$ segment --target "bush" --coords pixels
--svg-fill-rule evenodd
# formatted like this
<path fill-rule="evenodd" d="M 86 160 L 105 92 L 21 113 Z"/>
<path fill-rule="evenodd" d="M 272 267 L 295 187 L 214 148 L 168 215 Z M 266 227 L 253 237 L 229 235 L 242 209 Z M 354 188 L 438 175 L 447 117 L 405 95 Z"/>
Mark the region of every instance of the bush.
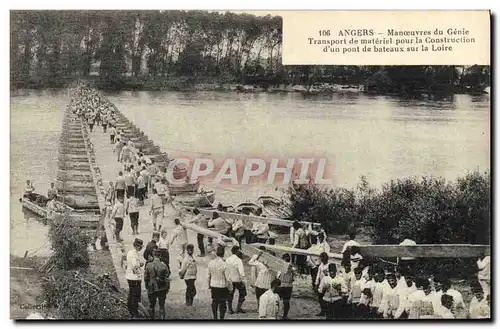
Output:
<path fill-rule="evenodd" d="M 57 220 L 51 221 L 48 234 L 51 242 L 52 249 L 54 252 L 52 258 L 57 268 L 64 270 L 68 270 L 85 267 L 89 267 L 89 258 L 88 247 L 91 240 L 91 236 L 80 229 L 74 221 L 67 217 Z"/>
<path fill-rule="evenodd" d="M 351 228 L 356 227 L 359 222 L 366 211 L 367 204 L 369 201 L 369 196 L 374 192 L 369 187 L 364 177 L 361 177 L 361 183 L 353 190 L 342 188 L 327 189 L 313 184 L 290 187 L 285 193 L 287 198 L 290 200 L 291 220 L 309 221 L 317 223 L 321 223 L 326 232 L 339 234 L 348 232 Z"/>
<path fill-rule="evenodd" d="M 51 259 L 57 269 L 44 284 L 43 289 L 48 306 L 56 308 L 59 317 L 65 319 L 105 320 L 118 319 L 124 319 L 129 315 L 125 301 L 127 297 L 113 285 L 113 280 L 106 274 L 97 277 L 90 269 L 88 246 L 91 241 L 91 236 L 80 229 L 76 223 L 68 218 L 52 221 L 49 230 L 49 235 L 54 253 Z"/>
<path fill-rule="evenodd" d="M 66 272 L 60 272 L 51 280 L 46 282 L 43 287 L 47 304 L 50 307 L 55 307 L 60 317 L 64 319 L 95 320 L 101 320 L 124 319 L 128 317 L 128 312 L 126 304 L 111 296 L 118 294 L 114 291 L 111 279 L 106 276 L 100 276 L 94 279 L 94 276 L 88 276 L 76 271 L 68 271 Z"/>
<path fill-rule="evenodd" d="M 366 228 L 375 244 L 398 244 L 405 238 L 410 238 L 420 244 L 490 244 L 490 203 L 491 185 L 490 173 L 471 172 L 448 183 L 445 179 L 432 177 L 398 179 L 383 185 L 380 191 L 371 188 L 363 177 L 357 188 L 350 190 L 338 188 L 328 190 L 315 185 L 304 185 L 289 189 L 287 193 L 294 219 L 320 222 L 328 233 L 344 233 L 351 227 Z M 441 259 L 428 259 L 422 262 L 422 269 L 428 271 L 435 268 L 438 264 L 441 269 L 448 271 L 476 273 L 475 260 L 454 258 L 449 260 Z"/>
<path fill-rule="evenodd" d="M 489 244 L 490 196 L 490 178 L 489 173 L 481 174 L 477 172 L 472 172 L 450 184 L 441 178 L 424 177 L 420 180 L 409 178 L 393 181 L 383 186 L 381 192 L 376 193 L 371 199 L 363 222 L 371 228 L 370 232 L 374 242 L 379 244 L 392 243 L 398 243 L 407 236 L 421 244 L 451 244 L 456 243 Z"/>

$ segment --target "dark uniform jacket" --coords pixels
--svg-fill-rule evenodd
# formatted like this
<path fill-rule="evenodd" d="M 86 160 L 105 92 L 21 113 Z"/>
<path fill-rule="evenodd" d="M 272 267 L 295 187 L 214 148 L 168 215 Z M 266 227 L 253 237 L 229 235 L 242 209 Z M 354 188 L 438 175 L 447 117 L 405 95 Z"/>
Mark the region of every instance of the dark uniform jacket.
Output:
<path fill-rule="evenodd" d="M 168 267 L 162 262 L 161 262 L 159 258 L 155 258 L 152 262 L 147 263 L 145 267 L 144 277 L 145 285 L 149 294 L 157 292 L 166 290 L 168 292 L 170 285 L 170 271 Z"/>

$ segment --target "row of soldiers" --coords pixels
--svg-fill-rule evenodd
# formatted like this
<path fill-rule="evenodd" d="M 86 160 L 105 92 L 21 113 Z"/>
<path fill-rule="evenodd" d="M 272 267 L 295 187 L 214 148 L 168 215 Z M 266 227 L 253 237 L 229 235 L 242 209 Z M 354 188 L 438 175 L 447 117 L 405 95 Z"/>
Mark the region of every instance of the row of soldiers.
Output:
<path fill-rule="evenodd" d="M 470 286 L 474 296 L 467 307 L 461 293 L 452 287 L 450 279 L 441 273 L 431 276 L 421 275 L 415 276 L 410 266 L 389 270 L 380 263 L 367 265 L 362 260 L 354 265 L 345 263 L 340 266 L 331 262 L 327 254 L 323 252 L 319 257 L 321 261 L 313 288 L 318 298 L 318 315 L 328 319 L 453 319 L 467 318 L 476 319 L 490 317 L 490 294 L 485 292 L 477 281 Z M 243 307 L 249 288 L 255 293 L 258 309 L 258 317 L 264 319 L 288 319 L 297 271 L 289 254 L 282 255 L 283 267 L 277 271 L 273 270 L 267 261 L 263 250 L 248 260 L 251 271 L 249 277 L 245 272 L 242 251 L 237 245 L 232 248 L 232 255 L 224 259 L 225 246 L 218 246 L 215 250 L 215 259 L 211 260 L 208 267 L 209 273 L 208 280 L 212 298 L 212 310 L 214 319 L 224 319 L 227 313 L 247 313 Z M 186 244 L 185 254 L 181 263 L 179 276 L 186 284 L 186 306 L 192 306 L 196 295 L 197 263 L 194 253 L 194 245 Z M 163 280 L 168 283 L 170 273 L 168 261 L 164 259 L 164 253 L 154 240 L 146 248 L 144 259 L 155 260 L 153 250 L 158 249 L 156 266 L 167 268 Z M 150 302 L 150 313 L 154 316 L 156 302 Z M 153 294 L 145 279 L 150 298 L 159 298 Z M 160 300 L 160 315 L 164 314 L 163 310 L 164 300 Z M 235 294 L 239 295 L 234 305 Z M 176 223 L 180 228 L 179 222 L 176 218 Z M 160 294 L 167 293 L 162 289 Z"/>
<path fill-rule="evenodd" d="M 95 124 L 102 125 L 103 131 L 106 132 L 107 128 L 116 126 L 116 117 L 115 112 L 110 103 L 95 90 L 82 85 L 76 88 L 71 91 L 71 101 L 69 105 L 74 113 L 84 122 L 88 125 L 90 132 L 92 132 Z"/>
<path fill-rule="evenodd" d="M 324 274 L 317 289 L 319 296 L 321 312 L 328 319 L 338 318 L 345 319 L 353 318 L 358 319 L 417 319 L 488 318 L 490 314 L 489 297 L 485 295 L 481 286 L 476 281 L 470 286 L 474 296 L 468 310 L 465 304 L 461 293 L 451 287 L 451 282 L 449 278 L 441 274 L 436 275 L 432 278 L 423 274 L 415 277 L 410 267 L 403 268 L 398 271 L 392 270 L 387 271 L 386 266 L 375 265 L 368 267 L 361 265 L 356 267 L 352 270 L 344 265 L 343 270 L 338 271 L 335 264 L 328 264 L 324 253 L 319 274 L 326 268 L 328 274 Z"/>

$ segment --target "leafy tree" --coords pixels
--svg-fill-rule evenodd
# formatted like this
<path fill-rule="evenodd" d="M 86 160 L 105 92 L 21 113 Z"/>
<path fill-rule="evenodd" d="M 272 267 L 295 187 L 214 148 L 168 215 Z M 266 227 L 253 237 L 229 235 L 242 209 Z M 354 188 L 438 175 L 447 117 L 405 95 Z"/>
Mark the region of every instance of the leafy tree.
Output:
<path fill-rule="evenodd" d="M 282 42 L 282 18 L 278 16 L 257 16 L 246 14 L 225 13 L 202 11 L 151 11 L 11 11 L 11 86 L 60 86 L 74 79 L 99 74 L 100 87 L 116 89 L 141 86 L 147 83 L 150 88 L 162 88 L 165 82 L 174 76 L 187 78 L 188 83 L 194 83 L 201 78 L 211 78 L 220 83 L 253 83 L 266 87 L 271 85 L 324 83 L 363 84 L 368 92 L 412 95 L 427 92 L 471 91 L 480 92 L 490 84 L 489 67 L 419 66 L 302 66 L 284 67 L 281 62 Z"/>

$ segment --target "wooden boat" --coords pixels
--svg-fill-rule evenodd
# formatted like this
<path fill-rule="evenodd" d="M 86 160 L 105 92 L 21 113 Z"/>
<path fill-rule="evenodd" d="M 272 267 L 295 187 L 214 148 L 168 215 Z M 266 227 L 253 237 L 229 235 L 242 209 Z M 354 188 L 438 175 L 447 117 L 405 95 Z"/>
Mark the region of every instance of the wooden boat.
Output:
<path fill-rule="evenodd" d="M 68 214 L 69 218 L 77 222 L 79 227 L 82 228 L 93 229 L 97 229 L 99 225 L 100 216 L 100 212 L 96 210 L 92 211 L 80 211 L 76 210 Z"/>
<path fill-rule="evenodd" d="M 82 140 L 81 141 L 71 142 L 63 142 L 65 143 L 61 145 L 63 149 L 64 148 L 79 149 L 84 149 L 86 148 L 82 138 Z"/>
<path fill-rule="evenodd" d="M 200 186 L 199 182 L 193 184 L 189 184 L 187 183 L 183 185 L 179 185 L 167 184 L 170 195 L 175 195 L 187 193 L 194 193 L 198 191 Z"/>
<path fill-rule="evenodd" d="M 81 129 L 80 127 L 72 126 L 71 127 L 65 126 L 63 132 L 66 133 L 81 133 Z"/>
<path fill-rule="evenodd" d="M 86 153 L 85 149 L 78 150 L 60 149 L 59 148 L 58 157 L 60 157 L 77 156 L 81 157 L 83 156 L 87 156 L 87 151 Z M 71 159 L 67 158 L 68 159 L 64 159 L 64 162 L 69 161 L 71 161 Z"/>
<path fill-rule="evenodd" d="M 83 137 L 83 133 L 79 130 L 69 130 L 71 131 L 66 130 L 64 131 L 63 131 L 59 138 L 60 138 L 61 141 L 68 141 L 68 139 L 74 140 L 77 141 L 82 139 Z"/>
<path fill-rule="evenodd" d="M 81 167 L 85 165 L 89 166 L 88 159 L 88 158 L 84 159 L 68 159 L 64 161 L 59 161 L 59 167 Z"/>
<path fill-rule="evenodd" d="M 59 162 L 59 169 L 65 170 L 66 169 L 73 170 L 90 171 L 90 166 L 88 162 L 86 163 L 83 162 L 78 164 L 73 162 L 70 164 L 61 162 L 60 164 Z"/>
<path fill-rule="evenodd" d="M 56 204 L 61 211 L 56 212 L 51 219 L 48 215 L 48 211 L 45 206 L 42 206 L 32 201 L 27 198 L 22 198 L 22 205 L 23 209 L 35 214 L 44 219 L 47 220 L 63 218 L 64 216 L 68 216 L 68 218 L 77 222 L 79 227 L 89 229 L 97 229 L 99 222 L 99 213 L 95 211 L 79 211 L 72 208 L 67 205 L 56 200 Z"/>
<path fill-rule="evenodd" d="M 145 156 L 147 156 L 152 160 L 154 160 L 157 164 L 159 167 L 162 163 L 163 166 L 168 165 L 169 161 L 169 159 L 167 153 L 164 152 L 160 153 L 151 153 L 151 154 L 143 150 Z"/>
<path fill-rule="evenodd" d="M 59 169 L 57 173 L 57 179 L 62 181 L 71 180 L 87 181 L 88 180 L 92 181 L 92 176 L 90 172 L 84 172 L 77 170 L 65 170 Z"/>
<path fill-rule="evenodd" d="M 87 188 L 94 189 L 95 192 L 95 186 L 93 182 L 94 181 L 77 181 L 67 180 L 65 181 L 56 181 L 56 188 L 61 191 L 66 189 L 73 188 Z"/>
<path fill-rule="evenodd" d="M 61 202 L 69 206 L 74 209 L 89 209 L 93 210 L 95 209 L 99 209 L 99 205 L 97 197 L 95 193 L 82 192 L 84 193 L 71 192 L 66 194 L 57 196 L 57 201 Z"/>
<path fill-rule="evenodd" d="M 167 179 L 167 185 L 169 192 L 171 195 L 175 195 L 185 193 L 196 192 L 198 191 L 200 186 L 200 182 L 198 181 L 195 183 L 190 183 L 186 182 L 181 184 L 170 183 Z M 175 171 L 174 173 L 174 178 L 175 176 Z"/>
<path fill-rule="evenodd" d="M 58 156 L 58 162 L 64 166 L 70 166 L 76 165 L 77 167 L 81 167 L 85 165 L 88 165 L 89 159 L 88 157 L 84 159 L 82 158 L 69 158 L 66 156 Z"/>
<path fill-rule="evenodd" d="M 84 154 L 59 154 L 58 159 L 61 161 L 73 161 L 82 162 L 87 161 L 88 163 L 88 156 Z"/>
<path fill-rule="evenodd" d="M 58 190 L 65 194 L 69 193 L 70 194 L 95 194 L 95 187 L 67 187 L 63 189 L 60 189 Z"/>
<path fill-rule="evenodd" d="M 201 191 L 199 192 L 195 192 L 178 194 L 173 197 L 176 202 L 183 206 L 192 207 L 212 207 L 215 200 L 215 191 Z"/>
<path fill-rule="evenodd" d="M 225 206 L 219 203 L 220 204 L 216 207 L 213 206 L 209 207 L 203 207 L 203 210 L 208 212 L 219 212 L 230 213 L 234 213 L 234 206 L 231 205 Z M 184 206 L 183 204 L 183 209 L 191 213 L 194 208 L 195 210 L 195 207 Z M 210 214 L 211 217 L 211 213 Z"/>
<path fill-rule="evenodd" d="M 263 211 L 262 207 L 259 205 L 255 203 L 249 202 L 243 202 L 245 203 L 241 203 L 236 206 L 233 211 L 239 213 L 245 213 L 255 215 L 259 210 Z"/>
<path fill-rule="evenodd" d="M 339 90 L 340 92 L 353 93 L 358 93 L 363 91 L 363 86 L 348 85 L 346 86 L 341 86 Z"/>
<path fill-rule="evenodd" d="M 46 207 L 46 204 L 42 204 L 32 201 L 26 197 L 22 197 L 21 201 L 22 205 L 22 207 L 38 215 L 43 218 L 47 218 L 48 211 Z M 56 213 L 63 215 L 66 211 L 70 212 L 74 210 L 74 209 L 56 200 L 56 207 L 61 210 Z"/>
<path fill-rule="evenodd" d="M 84 148 L 79 148 L 77 149 L 73 148 L 59 147 L 59 154 L 68 154 L 81 155 L 81 154 L 85 155 L 87 154 L 87 150 Z"/>
<path fill-rule="evenodd" d="M 291 213 L 287 206 L 280 200 L 274 197 L 266 195 L 262 195 L 256 200 L 256 204 L 260 205 L 263 209 L 264 213 L 272 217 L 284 218 L 285 219 L 290 217 Z"/>
<path fill-rule="evenodd" d="M 125 128 L 117 128 L 120 129 L 120 134 L 128 138 L 133 137 L 137 137 L 138 134 L 139 136 L 139 131 L 137 130 L 132 129 L 128 127 L 123 127 Z"/>
<path fill-rule="evenodd" d="M 137 144 L 143 141 L 140 137 L 136 136 L 136 134 L 131 134 L 131 135 L 129 138 L 127 135 L 123 135 L 127 141 L 131 141 L 133 143 L 134 147 L 137 147 Z"/>
<path fill-rule="evenodd" d="M 135 136 L 145 136 L 144 132 L 136 127 L 126 126 L 125 127 L 121 129 L 125 134 L 132 134 Z"/>
<path fill-rule="evenodd" d="M 147 156 L 151 159 L 157 157 L 155 158 L 160 158 L 162 159 L 161 162 L 165 162 L 166 161 L 163 157 L 159 155 L 161 153 L 159 148 L 155 146 L 151 146 L 141 147 L 140 144 L 138 148 L 142 150 L 143 155 Z"/>
<path fill-rule="evenodd" d="M 235 212 L 235 207 L 233 205 L 229 205 L 225 206 L 219 203 L 219 204 L 216 208 L 212 208 L 216 211 L 227 212 Z"/>
<path fill-rule="evenodd" d="M 57 177 L 57 181 L 63 182 L 67 181 L 84 182 L 93 182 L 92 177 L 80 175 L 70 175 L 58 174 Z"/>
<path fill-rule="evenodd" d="M 67 142 L 77 142 L 82 140 L 83 138 L 83 134 L 73 133 L 63 133 L 60 137 L 59 139 L 62 141 Z"/>
<path fill-rule="evenodd" d="M 142 141 L 134 142 L 134 145 L 137 150 L 142 149 L 144 153 L 145 149 L 147 149 L 151 150 L 155 150 L 155 152 L 150 152 L 153 153 L 160 153 L 159 150 L 159 148 L 153 143 L 149 141 L 148 141 L 140 140 Z"/>
<path fill-rule="evenodd" d="M 282 202 L 278 199 L 274 197 L 267 195 L 262 195 L 257 198 L 256 203 L 263 206 L 266 206 L 270 204 L 277 205 L 279 206 L 281 203 Z"/>

